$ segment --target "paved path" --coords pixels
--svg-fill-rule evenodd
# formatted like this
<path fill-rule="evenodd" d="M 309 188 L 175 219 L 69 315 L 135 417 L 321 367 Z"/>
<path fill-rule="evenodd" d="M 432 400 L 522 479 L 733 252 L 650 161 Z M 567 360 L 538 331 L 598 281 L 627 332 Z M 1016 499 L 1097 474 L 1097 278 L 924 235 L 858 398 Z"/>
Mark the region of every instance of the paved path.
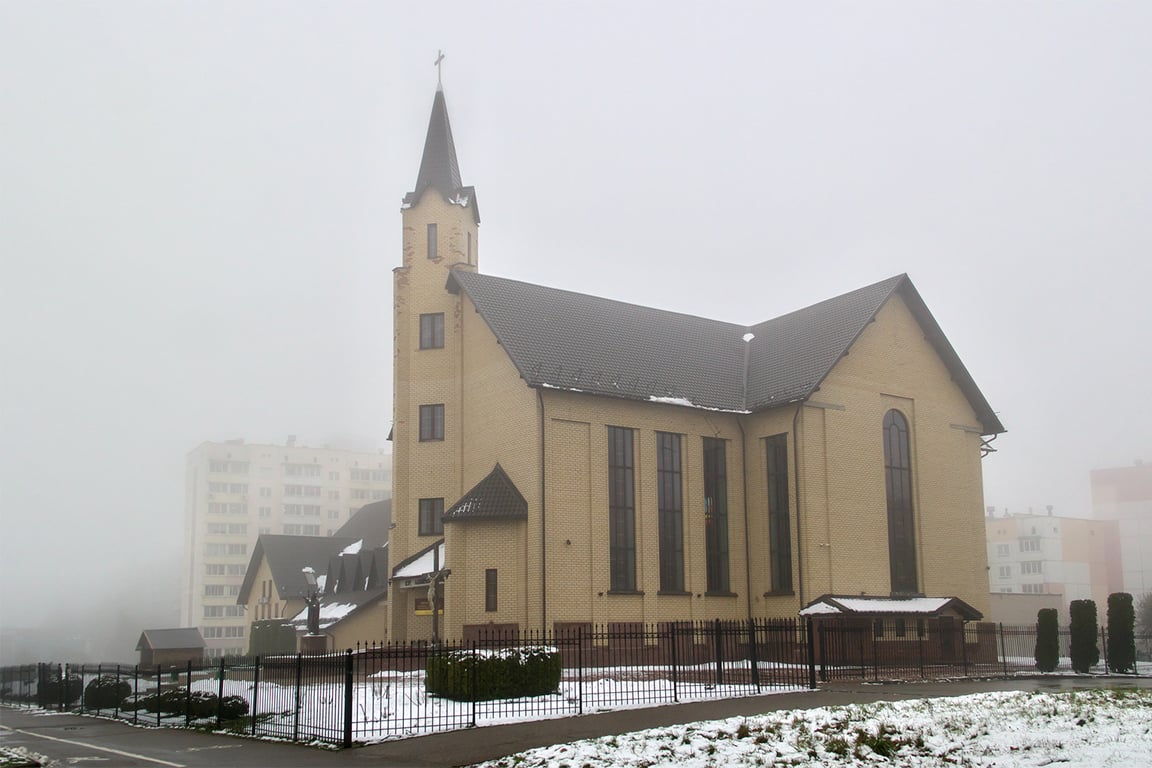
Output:
<path fill-rule="evenodd" d="M 1028 679 L 907 683 L 884 685 L 854 683 L 822 685 L 819 690 L 618 711 L 567 718 L 454 731 L 339 751 L 177 729 L 146 728 L 98 718 L 0 708 L 0 746 L 20 746 L 50 758 L 46 766 L 91 765 L 97 767 L 198 768 L 202 766 L 228 766 L 292 768 L 311 766 L 374 765 L 447 768 L 500 757 L 529 748 L 699 720 L 756 714 L 776 710 L 807 708 L 845 704 L 958 695 L 997 690 L 1056 690 L 1076 688 L 1131 687 L 1152 688 L 1152 678 L 1046 678 Z"/>

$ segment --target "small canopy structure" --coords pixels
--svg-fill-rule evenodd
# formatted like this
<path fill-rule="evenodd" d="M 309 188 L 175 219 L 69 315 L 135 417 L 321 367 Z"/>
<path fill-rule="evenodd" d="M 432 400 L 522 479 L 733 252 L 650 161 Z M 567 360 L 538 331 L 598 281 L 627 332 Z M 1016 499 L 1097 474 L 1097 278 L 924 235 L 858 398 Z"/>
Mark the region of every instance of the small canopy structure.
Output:
<path fill-rule="evenodd" d="M 949 616 L 959 618 L 965 621 L 977 621 L 983 618 L 983 614 L 958 597 L 885 596 L 848 596 L 824 595 L 813 600 L 799 612 L 801 616 L 817 618 L 908 618 L 936 618 Z"/>

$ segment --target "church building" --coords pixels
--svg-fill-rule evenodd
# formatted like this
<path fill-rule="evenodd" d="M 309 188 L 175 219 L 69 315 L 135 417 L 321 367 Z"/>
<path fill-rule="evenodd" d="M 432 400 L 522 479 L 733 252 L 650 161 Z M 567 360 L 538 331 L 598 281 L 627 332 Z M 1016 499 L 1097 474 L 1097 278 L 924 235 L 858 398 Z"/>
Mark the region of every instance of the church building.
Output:
<path fill-rule="evenodd" d="M 907 276 L 899 275 L 755 325 L 743 326 L 491 276 L 480 271 L 477 191 L 462 182 L 443 90 L 437 88 L 415 188 L 403 200 L 403 261 L 394 271 L 393 515 L 388 639 L 395 641 L 470 638 L 485 630 L 515 631 L 695 620 L 793 617 L 826 596 L 958 599 L 980 614 L 989 605 L 981 465 L 988 439 L 1005 430 Z"/>

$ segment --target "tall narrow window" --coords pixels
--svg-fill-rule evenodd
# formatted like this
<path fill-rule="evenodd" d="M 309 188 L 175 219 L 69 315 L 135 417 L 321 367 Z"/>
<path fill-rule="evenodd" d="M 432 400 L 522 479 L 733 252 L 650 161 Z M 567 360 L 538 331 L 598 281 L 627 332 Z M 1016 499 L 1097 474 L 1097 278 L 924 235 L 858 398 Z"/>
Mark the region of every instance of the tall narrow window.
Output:
<path fill-rule="evenodd" d="M 764 438 L 767 457 L 768 514 L 770 544 L 769 549 L 771 588 L 772 592 L 792 592 L 792 569 L 788 474 L 787 433 Z"/>
<path fill-rule="evenodd" d="M 635 524 L 633 430 L 619 427 L 609 427 L 609 491 L 610 589 L 614 591 L 636 591 L 635 565 Z"/>
<path fill-rule="evenodd" d="M 707 591 L 725 593 L 730 591 L 729 580 L 728 525 L 727 510 L 726 459 L 726 441 L 714 438 L 704 438 L 704 484 Z"/>
<path fill-rule="evenodd" d="M 436 260 L 438 255 L 438 245 L 437 224 L 430 222 L 427 226 L 427 258 L 431 260 Z"/>
<path fill-rule="evenodd" d="M 420 314 L 420 349 L 431 349 L 444 348 L 444 314 L 440 313 Z"/>
<path fill-rule="evenodd" d="M 918 585 L 915 546 L 910 448 L 908 424 L 903 414 L 896 410 L 889 410 L 884 418 L 883 427 L 891 589 L 893 593 L 918 593 Z"/>
<path fill-rule="evenodd" d="M 684 592 L 683 514 L 681 458 L 681 435 L 657 432 L 657 464 L 660 568 L 660 590 L 666 592 Z"/>
<path fill-rule="evenodd" d="M 435 441 L 444 439 L 444 404 L 435 404 L 433 405 L 420 405 L 419 441 Z"/>
<path fill-rule="evenodd" d="M 467 237 L 466 264 L 473 264 L 473 242 L 472 233 L 468 231 Z"/>
<path fill-rule="evenodd" d="M 443 533 L 443 523 L 442 519 L 444 503 L 444 498 L 421 498 L 419 502 L 419 535 L 438 535 Z"/>
<path fill-rule="evenodd" d="M 497 588 L 498 584 L 497 579 L 497 569 L 486 569 L 485 574 L 485 608 L 486 612 L 493 612 L 497 611 Z"/>

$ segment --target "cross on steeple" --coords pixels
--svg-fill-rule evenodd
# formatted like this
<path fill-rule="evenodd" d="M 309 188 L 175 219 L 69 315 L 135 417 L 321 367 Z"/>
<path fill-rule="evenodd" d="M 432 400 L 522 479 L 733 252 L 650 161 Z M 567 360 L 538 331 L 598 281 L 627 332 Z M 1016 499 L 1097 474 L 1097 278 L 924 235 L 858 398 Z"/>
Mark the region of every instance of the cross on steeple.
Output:
<path fill-rule="evenodd" d="M 445 57 L 442 50 L 438 50 L 438 55 L 434 63 L 437 68 L 438 74 L 438 89 L 442 89 L 442 62 Z"/>

